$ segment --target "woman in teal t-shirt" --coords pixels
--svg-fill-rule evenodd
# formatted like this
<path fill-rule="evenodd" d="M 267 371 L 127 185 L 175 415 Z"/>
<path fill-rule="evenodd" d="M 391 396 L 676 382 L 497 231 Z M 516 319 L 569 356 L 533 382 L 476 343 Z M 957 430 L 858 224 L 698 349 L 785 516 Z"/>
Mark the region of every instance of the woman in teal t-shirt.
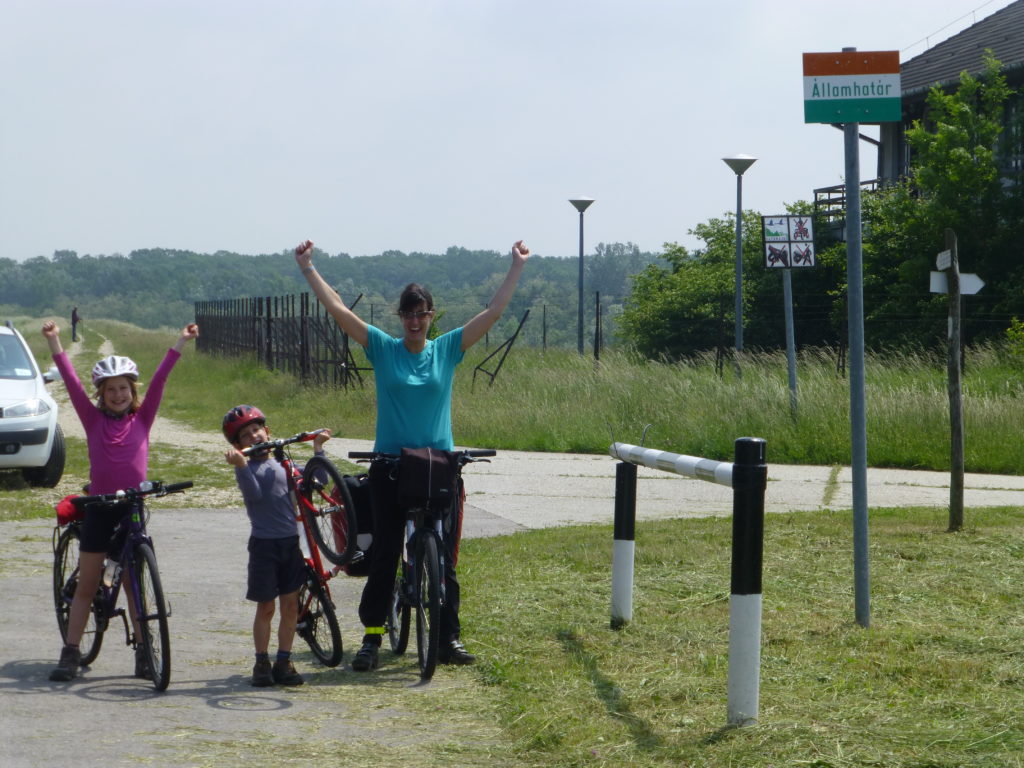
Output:
<path fill-rule="evenodd" d="M 374 367 L 377 402 L 375 451 L 398 454 L 402 447 L 427 447 L 452 450 L 451 403 L 455 367 L 462 361 L 465 351 L 483 338 L 504 311 L 516 287 L 530 251 L 520 239 L 512 246 L 512 266 L 487 308 L 464 325 L 430 341 L 427 336 L 435 312 L 431 292 L 416 283 L 408 284 L 400 296 L 398 312 L 403 326 L 402 338 L 395 338 L 357 317 L 318 273 L 312 263 L 313 241 L 306 240 L 295 248 L 295 258 L 315 295 L 347 335 L 362 346 Z M 369 474 L 374 517 L 373 557 L 358 611 L 366 634 L 351 666 L 358 672 L 376 668 L 402 543 L 404 513 L 397 500 L 397 485 L 384 465 L 378 462 L 371 465 Z M 460 595 L 453 564 L 453 551 L 449 551 L 446 560 L 446 603 L 441 618 L 441 651 L 438 658 L 442 663 L 469 664 L 476 660 L 461 643 L 458 613 Z M 458 545 L 452 536 L 445 544 L 451 549 Z"/>

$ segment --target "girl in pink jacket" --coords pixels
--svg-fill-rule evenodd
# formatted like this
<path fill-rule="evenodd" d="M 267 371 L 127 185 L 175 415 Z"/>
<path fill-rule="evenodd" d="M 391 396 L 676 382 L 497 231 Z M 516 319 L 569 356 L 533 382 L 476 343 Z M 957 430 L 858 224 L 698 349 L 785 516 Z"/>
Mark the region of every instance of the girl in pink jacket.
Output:
<path fill-rule="evenodd" d="M 42 328 L 74 408 L 85 430 L 90 468 L 89 494 L 106 494 L 129 488 L 137 488 L 147 477 L 149 436 L 169 373 L 177 361 L 186 342 L 198 337 L 198 328 L 194 323 L 186 326 L 153 375 L 144 400 L 138 398 L 138 366 L 128 357 L 111 355 L 97 362 L 92 371 L 92 382 L 97 390 L 92 398 L 87 394 L 61 345 L 58 326 L 49 320 Z M 89 507 L 82 525 L 79 558 L 79 579 L 69 614 L 66 642 L 57 665 L 49 676 L 52 681 L 70 681 L 76 676 L 80 663 L 79 645 L 99 582 L 110 538 L 122 512 L 109 509 Z M 137 649 L 135 675 L 143 678 L 148 674 L 144 660 Z"/>

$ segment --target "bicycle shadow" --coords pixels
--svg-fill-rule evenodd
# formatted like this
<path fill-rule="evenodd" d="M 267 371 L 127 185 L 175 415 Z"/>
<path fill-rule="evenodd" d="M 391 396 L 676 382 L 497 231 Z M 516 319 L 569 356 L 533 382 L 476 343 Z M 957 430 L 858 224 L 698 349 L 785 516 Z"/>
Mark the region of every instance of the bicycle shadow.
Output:
<path fill-rule="evenodd" d="M 70 695 L 92 702 L 117 703 L 157 700 L 171 701 L 181 698 L 202 699 L 210 707 L 235 711 L 273 711 L 290 709 L 294 702 L 271 694 L 280 694 L 282 689 L 253 689 L 248 675 L 234 674 L 226 678 L 192 679 L 175 683 L 173 679 L 167 690 L 158 693 L 149 681 L 124 674 L 93 675 L 89 667 L 83 668 L 83 673 L 70 683 L 49 681 L 49 674 L 54 664 L 53 660 L 32 659 L 7 662 L 0 667 L 0 695 L 37 694 L 48 693 Z"/>
<path fill-rule="evenodd" d="M 49 693 L 71 695 L 93 702 L 116 703 L 158 700 L 200 699 L 210 708 L 237 711 L 274 711 L 291 709 L 295 703 L 281 694 L 299 692 L 306 686 L 253 688 L 250 675 L 237 673 L 222 677 L 172 679 L 168 688 L 161 692 L 155 690 L 149 681 L 131 676 L 128 672 L 95 674 L 86 666 L 78 678 L 70 682 L 55 682 L 48 679 L 55 662 L 51 659 L 25 659 L 6 662 L 0 666 L 0 695 L 36 695 Z M 446 685 L 441 681 L 420 679 L 416 668 L 401 657 L 386 658 L 382 655 L 380 668 L 368 673 L 355 672 L 347 665 L 332 668 L 314 665 L 303 671 L 308 686 L 315 687 L 366 687 L 393 689 L 424 689 Z"/>

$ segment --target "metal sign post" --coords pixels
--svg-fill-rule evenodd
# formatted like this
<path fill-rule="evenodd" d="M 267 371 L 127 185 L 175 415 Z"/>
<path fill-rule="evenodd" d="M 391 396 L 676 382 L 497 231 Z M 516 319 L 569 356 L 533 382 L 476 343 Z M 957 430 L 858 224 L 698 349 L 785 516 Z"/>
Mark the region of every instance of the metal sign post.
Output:
<path fill-rule="evenodd" d="M 810 215 L 777 215 L 773 216 L 762 216 L 762 234 L 765 251 L 765 266 L 769 269 L 781 269 L 783 274 L 784 310 L 787 350 L 787 362 L 789 381 L 791 414 L 795 419 L 797 410 L 797 389 L 795 339 L 792 303 L 792 285 L 791 268 L 807 268 L 816 266 L 813 225 Z"/>
<path fill-rule="evenodd" d="M 782 270 L 782 299 L 785 318 L 785 356 L 786 366 L 790 372 L 790 413 L 796 420 L 797 414 L 797 344 L 793 326 L 793 268 L 801 269 L 814 266 L 817 262 L 814 255 L 814 224 L 809 216 L 779 216 L 761 216 L 761 237 L 765 247 L 765 268 Z"/>
<path fill-rule="evenodd" d="M 855 615 L 857 623 L 864 627 L 870 626 L 866 430 L 862 240 L 859 153 L 859 126 L 861 122 L 876 123 L 902 120 L 899 51 L 859 52 L 854 48 L 845 48 L 840 53 L 803 53 L 805 122 L 844 123 L 849 346 L 850 362 L 851 473 L 853 498 Z"/>

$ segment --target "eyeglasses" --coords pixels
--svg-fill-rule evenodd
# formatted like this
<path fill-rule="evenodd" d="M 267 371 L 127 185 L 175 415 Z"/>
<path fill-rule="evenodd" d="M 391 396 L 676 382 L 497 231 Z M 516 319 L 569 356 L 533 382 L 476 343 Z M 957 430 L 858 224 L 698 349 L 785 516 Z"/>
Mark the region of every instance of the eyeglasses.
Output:
<path fill-rule="evenodd" d="M 422 320 L 426 318 L 432 318 L 435 314 L 435 310 L 428 310 L 426 311 L 417 311 L 413 312 L 399 311 L 398 314 L 403 320 L 411 320 L 413 319 Z"/>

